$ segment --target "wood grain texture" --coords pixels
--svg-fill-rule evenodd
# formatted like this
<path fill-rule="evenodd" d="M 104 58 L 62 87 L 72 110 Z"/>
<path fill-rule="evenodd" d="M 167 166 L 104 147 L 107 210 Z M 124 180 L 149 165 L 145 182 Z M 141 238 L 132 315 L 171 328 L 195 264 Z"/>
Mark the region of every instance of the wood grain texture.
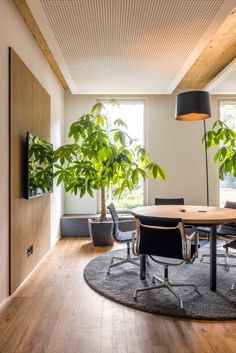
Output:
<path fill-rule="evenodd" d="M 33 75 L 24 64 L 14 51 L 10 48 L 10 271 L 11 277 L 10 282 L 11 294 L 17 287 L 34 268 L 49 249 L 50 245 L 50 195 L 45 195 L 34 199 L 28 200 L 24 199 L 24 182 L 25 148 L 26 132 L 29 131 L 37 135 L 46 140 L 50 140 L 50 97 Z M 26 249 L 32 244 L 33 246 L 33 254 L 27 258 L 26 253 Z"/>
<path fill-rule="evenodd" d="M 83 270 L 85 266 L 92 258 L 112 248 L 94 248 L 90 240 L 72 239 L 62 239 L 52 250 L 26 282 L 17 290 L 7 304 L 0 312 L 0 353 L 145 353 L 234 353 L 236 349 L 236 321 L 226 322 L 217 322 L 184 320 L 150 314 L 125 307 L 109 300 L 94 292 L 85 282 L 83 278 Z"/>
<path fill-rule="evenodd" d="M 202 89 L 206 87 L 220 72 L 236 58 L 236 6 L 235 6 L 220 27 L 198 58 L 183 78 L 177 87 L 177 88 L 182 89 Z"/>
<path fill-rule="evenodd" d="M 227 208 L 223 208 L 207 206 L 177 205 L 167 205 L 163 206 L 149 206 L 139 207 L 132 210 L 132 214 L 138 217 L 139 216 L 157 217 L 172 218 L 182 219 L 185 224 L 222 224 L 236 221 L 236 210 Z"/>
<path fill-rule="evenodd" d="M 67 82 L 66 81 L 48 45 L 35 19 L 28 5 L 26 0 L 13 0 L 17 8 L 25 22 L 42 51 L 50 65 L 55 74 L 62 85 L 64 89 L 68 88 Z"/>

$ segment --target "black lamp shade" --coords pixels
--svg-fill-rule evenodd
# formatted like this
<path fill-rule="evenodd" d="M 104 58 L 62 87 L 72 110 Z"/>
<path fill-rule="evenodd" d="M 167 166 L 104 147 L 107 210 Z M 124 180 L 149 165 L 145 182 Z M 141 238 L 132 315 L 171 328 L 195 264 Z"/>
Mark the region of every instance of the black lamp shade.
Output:
<path fill-rule="evenodd" d="M 207 119 L 211 117 L 211 111 L 210 104 L 209 93 L 205 91 L 190 91 L 181 93 L 177 96 L 176 113 L 176 119 L 184 121 L 203 120 Z"/>

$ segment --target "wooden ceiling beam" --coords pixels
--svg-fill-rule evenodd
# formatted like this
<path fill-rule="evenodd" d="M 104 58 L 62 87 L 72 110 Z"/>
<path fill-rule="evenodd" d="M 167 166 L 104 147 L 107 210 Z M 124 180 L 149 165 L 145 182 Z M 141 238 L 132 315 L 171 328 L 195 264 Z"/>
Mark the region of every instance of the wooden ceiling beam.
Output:
<path fill-rule="evenodd" d="M 64 89 L 68 88 L 68 85 L 57 63 L 55 58 L 52 53 L 39 27 L 28 5 L 26 0 L 13 0 L 17 8 L 21 15 L 36 41 L 39 46 L 44 54 L 47 60 L 58 79 L 62 85 Z"/>
<path fill-rule="evenodd" d="M 218 74 L 236 58 L 236 5 L 231 12 L 227 17 L 203 51 L 183 78 L 177 87 L 179 89 L 204 89 Z"/>

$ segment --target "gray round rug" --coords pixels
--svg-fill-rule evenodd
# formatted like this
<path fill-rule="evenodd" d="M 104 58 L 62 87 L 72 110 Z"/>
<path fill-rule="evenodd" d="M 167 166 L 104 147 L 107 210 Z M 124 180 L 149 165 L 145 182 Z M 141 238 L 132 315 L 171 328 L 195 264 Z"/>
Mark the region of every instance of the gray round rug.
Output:
<path fill-rule="evenodd" d="M 232 283 L 236 281 L 236 269 L 233 265 L 228 274 L 225 270 L 223 266 L 217 266 L 217 273 L 218 278 L 217 285 L 217 290 L 214 294 L 209 288 L 209 263 L 206 259 L 202 263 L 197 259 L 193 264 L 189 265 L 183 264 L 179 266 L 170 266 L 169 271 L 170 281 L 179 282 L 193 283 L 197 285 L 200 295 L 190 288 L 184 287 L 176 287 L 175 290 L 180 295 L 184 302 L 184 309 L 180 309 L 179 303 L 173 295 L 166 289 L 156 289 L 145 292 L 139 292 L 137 301 L 133 299 L 134 289 L 148 285 L 152 285 L 151 280 L 153 274 L 163 278 L 163 266 L 155 263 L 150 259 L 148 268 L 149 274 L 146 281 L 141 281 L 139 277 L 139 268 L 131 264 L 125 264 L 111 269 L 110 275 L 107 275 L 107 271 L 112 255 L 125 256 L 125 249 L 110 252 L 96 258 L 89 263 L 84 270 L 84 278 L 88 285 L 100 294 L 119 303 L 135 309 L 151 313 L 166 315 L 184 318 L 214 320 L 229 320 L 236 319 L 236 291 L 230 290 Z"/>

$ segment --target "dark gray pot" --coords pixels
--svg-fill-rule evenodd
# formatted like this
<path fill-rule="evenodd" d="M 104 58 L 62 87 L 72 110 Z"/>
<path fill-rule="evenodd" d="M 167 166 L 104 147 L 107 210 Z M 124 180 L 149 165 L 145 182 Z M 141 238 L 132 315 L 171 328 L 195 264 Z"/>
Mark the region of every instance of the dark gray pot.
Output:
<path fill-rule="evenodd" d="M 93 242 L 94 247 L 95 246 L 112 246 L 114 242 L 114 239 L 112 235 L 113 223 L 112 221 L 101 222 L 98 220 L 89 218 L 88 221 L 88 225 L 90 236 Z"/>

